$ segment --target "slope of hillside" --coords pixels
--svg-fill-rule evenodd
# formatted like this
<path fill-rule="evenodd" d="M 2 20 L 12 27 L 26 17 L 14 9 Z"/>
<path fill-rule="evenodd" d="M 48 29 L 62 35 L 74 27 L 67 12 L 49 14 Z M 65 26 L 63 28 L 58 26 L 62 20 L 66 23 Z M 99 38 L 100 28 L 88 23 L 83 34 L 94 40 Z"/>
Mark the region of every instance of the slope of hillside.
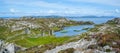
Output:
<path fill-rule="evenodd" d="M 71 51 L 73 53 L 119 53 L 120 51 L 120 29 L 119 20 L 120 22 L 119 18 L 116 18 L 107 22 L 105 23 L 107 24 L 96 25 L 95 28 L 89 29 L 89 30 L 84 38 L 79 40 L 76 42 L 72 42 L 59 46 L 56 47 L 56 48 L 49 50 L 48 50 L 44 53 L 67 53 Z M 114 24 L 112 23 L 113 24 L 108 23 L 111 21 L 115 23 Z"/>

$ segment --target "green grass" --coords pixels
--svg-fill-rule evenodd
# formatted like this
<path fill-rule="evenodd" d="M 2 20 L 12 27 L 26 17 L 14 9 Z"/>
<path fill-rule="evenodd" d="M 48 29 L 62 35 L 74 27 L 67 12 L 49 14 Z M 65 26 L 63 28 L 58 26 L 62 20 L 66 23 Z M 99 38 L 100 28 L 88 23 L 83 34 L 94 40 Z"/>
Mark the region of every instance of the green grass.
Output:
<path fill-rule="evenodd" d="M 98 32 L 99 31 L 98 27 L 94 27 L 96 28 L 90 28 L 88 31 L 94 32 Z"/>
<path fill-rule="evenodd" d="M 27 47 L 27 48 L 40 45 L 49 44 L 51 43 L 58 44 L 64 43 L 65 41 L 70 39 L 70 37 L 60 37 L 48 36 L 44 36 L 46 37 L 33 38 L 26 38 L 19 40 L 15 41 L 15 43 L 22 46 L 23 47 Z"/>
<path fill-rule="evenodd" d="M 8 28 L 4 26 L 0 26 L 0 33 L 2 33 L 6 31 L 7 29 Z"/>
<path fill-rule="evenodd" d="M 62 29 L 58 27 L 57 27 L 55 27 L 51 28 L 55 31 L 58 31 Z"/>

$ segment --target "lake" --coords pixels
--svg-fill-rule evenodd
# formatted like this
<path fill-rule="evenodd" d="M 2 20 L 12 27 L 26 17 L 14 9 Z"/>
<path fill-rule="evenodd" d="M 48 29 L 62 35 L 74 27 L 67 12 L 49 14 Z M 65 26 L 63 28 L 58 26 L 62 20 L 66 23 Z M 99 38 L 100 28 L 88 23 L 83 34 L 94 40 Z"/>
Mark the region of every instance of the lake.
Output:
<path fill-rule="evenodd" d="M 91 28 L 95 26 L 92 25 L 80 25 L 76 26 L 64 27 L 64 29 L 60 31 L 56 32 L 53 33 L 58 37 L 61 36 L 71 36 L 80 34 L 84 32 L 86 32 L 86 30 L 81 30 L 85 28 Z M 114 19 L 112 18 L 66 18 L 70 20 L 81 21 L 92 21 L 96 24 L 99 24 L 107 22 L 109 20 Z"/>
<path fill-rule="evenodd" d="M 94 26 L 92 25 L 80 25 L 76 26 L 66 27 L 62 30 L 54 33 L 56 36 L 71 36 L 80 34 L 87 31 L 85 30 L 81 30 L 84 28 L 92 28 Z"/>

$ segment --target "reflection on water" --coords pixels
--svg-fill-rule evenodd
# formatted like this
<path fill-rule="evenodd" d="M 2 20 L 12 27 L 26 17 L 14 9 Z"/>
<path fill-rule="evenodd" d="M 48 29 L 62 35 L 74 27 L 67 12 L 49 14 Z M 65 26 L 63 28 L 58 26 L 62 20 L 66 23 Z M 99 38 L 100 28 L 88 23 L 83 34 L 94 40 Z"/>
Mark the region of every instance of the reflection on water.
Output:
<path fill-rule="evenodd" d="M 86 32 L 86 30 L 82 30 L 82 29 L 87 28 L 92 28 L 94 26 L 92 25 L 81 25 L 77 26 L 66 27 L 62 30 L 54 33 L 56 36 L 69 36 L 76 35 L 81 33 Z M 63 32 L 64 31 L 66 32 Z"/>

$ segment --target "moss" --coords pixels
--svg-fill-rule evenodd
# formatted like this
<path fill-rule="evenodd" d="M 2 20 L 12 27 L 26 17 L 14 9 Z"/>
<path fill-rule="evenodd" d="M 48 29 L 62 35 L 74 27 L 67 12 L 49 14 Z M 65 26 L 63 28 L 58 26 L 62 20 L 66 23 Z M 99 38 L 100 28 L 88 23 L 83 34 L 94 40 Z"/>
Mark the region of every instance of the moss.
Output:
<path fill-rule="evenodd" d="M 74 53 L 74 48 L 70 48 L 68 49 L 59 51 L 58 53 Z"/>
<path fill-rule="evenodd" d="M 94 32 L 98 32 L 100 30 L 96 27 L 94 28 L 90 28 L 88 31 Z"/>
<path fill-rule="evenodd" d="M 7 27 L 3 26 L 0 26 L 0 33 L 2 33 L 6 31 L 7 31 Z"/>
<path fill-rule="evenodd" d="M 106 52 L 111 52 L 111 50 L 110 49 L 106 49 L 105 53 Z"/>
<path fill-rule="evenodd" d="M 55 31 L 58 31 L 62 29 L 58 27 L 57 27 L 55 27 L 51 28 Z"/>

